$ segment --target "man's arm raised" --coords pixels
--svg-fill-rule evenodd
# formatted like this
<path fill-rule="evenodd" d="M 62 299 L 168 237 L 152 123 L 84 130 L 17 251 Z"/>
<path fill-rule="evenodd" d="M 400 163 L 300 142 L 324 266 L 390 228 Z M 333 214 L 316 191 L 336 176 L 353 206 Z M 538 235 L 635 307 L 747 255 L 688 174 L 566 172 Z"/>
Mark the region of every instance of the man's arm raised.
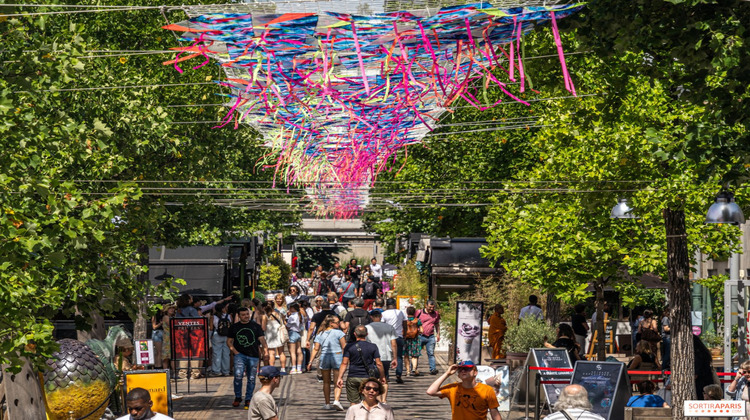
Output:
<path fill-rule="evenodd" d="M 450 376 L 456 373 L 458 367 L 455 363 L 449 367 L 449 369 L 434 381 L 426 391 L 427 395 L 438 397 L 441 396 L 440 388 L 443 382 Z"/>

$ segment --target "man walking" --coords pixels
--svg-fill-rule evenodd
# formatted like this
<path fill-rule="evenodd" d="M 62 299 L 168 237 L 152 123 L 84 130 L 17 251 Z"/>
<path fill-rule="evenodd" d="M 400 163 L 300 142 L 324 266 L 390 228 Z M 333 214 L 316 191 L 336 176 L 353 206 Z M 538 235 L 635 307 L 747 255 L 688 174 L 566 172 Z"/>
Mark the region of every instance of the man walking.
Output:
<path fill-rule="evenodd" d="M 382 312 L 379 310 L 372 310 L 370 314 L 372 322 L 366 326 L 367 332 L 367 341 L 376 345 L 380 354 L 386 381 L 383 385 L 384 390 L 381 395 L 381 402 L 387 402 L 389 371 L 397 366 L 397 362 L 394 358 L 397 354 L 396 331 L 392 325 L 382 322 Z"/>
<path fill-rule="evenodd" d="M 429 365 L 431 375 L 438 375 L 434 353 L 436 342 L 440 342 L 440 328 L 439 330 L 440 315 L 436 310 L 436 304 L 434 300 L 428 300 L 426 303 L 425 308 L 417 313 L 417 318 L 422 322 L 422 335 L 420 335 L 420 345 L 426 349 Z"/>
<path fill-rule="evenodd" d="M 534 317 L 538 319 L 544 319 L 541 307 L 537 304 L 538 300 L 537 296 L 533 295 L 529 295 L 529 304 L 521 309 L 518 320 L 518 325 L 524 319 L 528 317 Z"/>
<path fill-rule="evenodd" d="M 360 285 L 360 296 L 364 299 L 364 303 L 363 310 L 369 310 L 372 304 L 378 296 L 382 295 L 382 284 L 375 282 L 375 277 L 371 274 L 367 276 L 366 281 Z"/>
<path fill-rule="evenodd" d="M 383 271 L 382 266 L 378 264 L 376 258 L 372 258 L 371 260 L 370 269 L 371 274 L 374 276 L 375 280 L 376 283 L 380 283 L 382 280 L 383 275 Z"/>
<path fill-rule="evenodd" d="M 249 420 L 278 420 L 278 409 L 272 394 L 273 391 L 280 386 L 281 376 L 288 374 L 273 366 L 263 366 L 258 373 L 258 378 L 262 386 L 253 396 L 249 408 Z"/>
<path fill-rule="evenodd" d="M 492 420 L 502 420 L 498 409 L 499 405 L 494 389 L 488 385 L 476 382 L 476 377 L 478 372 L 476 367 L 472 361 L 467 360 L 458 364 L 451 365 L 447 371 L 433 382 L 426 391 L 427 395 L 443 398 L 448 398 L 451 404 L 452 414 L 452 420 L 486 420 L 488 410 Z M 456 372 L 459 382 L 441 386 L 444 381 Z"/>
<path fill-rule="evenodd" d="M 378 378 L 382 384 L 386 382 L 385 375 L 378 348 L 375 344 L 370 343 L 366 341 L 368 332 L 364 325 L 359 325 L 353 330 L 357 341 L 348 344 L 344 349 L 343 354 L 343 360 L 340 366 L 336 382 L 336 386 L 340 388 L 344 387 L 343 376 L 348 367 L 349 370 L 346 382 L 346 391 L 347 399 L 352 405 L 361 402 L 361 397 L 359 391 L 360 385 L 371 377 Z"/>
<path fill-rule="evenodd" d="M 406 318 L 403 312 L 397 309 L 396 308 L 396 300 L 392 298 L 386 299 L 386 309 L 382 315 L 382 322 L 390 325 L 395 329 L 397 349 L 396 356 L 397 363 L 396 370 L 396 383 L 401 384 L 404 382 L 401 376 L 403 372 L 403 352 L 404 348 L 403 327 Z"/>
<path fill-rule="evenodd" d="M 242 386 L 243 376 L 247 375 L 247 380 L 244 409 L 248 409 L 254 390 L 257 371 L 260 359 L 265 356 L 267 346 L 263 331 L 260 325 L 251 320 L 250 312 L 248 308 L 243 307 L 238 310 L 239 322 L 232 325 L 227 340 L 227 345 L 234 356 L 234 390 L 235 398 L 232 406 L 237 408 L 242 400 Z"/>
<path fill-rule="evenodd" d="M 368 312 L 363 309 L 364 301 L 361 297 L 352 300 L 351 302 L 354 304 L 355 308 L 347 313 L 341 328 L 347 333 L 347 342 L 351 343 L 357 341 L 354 332 L 355 327 L 362 325 L 366 325 L 371 322 L 371 318 Z"/>

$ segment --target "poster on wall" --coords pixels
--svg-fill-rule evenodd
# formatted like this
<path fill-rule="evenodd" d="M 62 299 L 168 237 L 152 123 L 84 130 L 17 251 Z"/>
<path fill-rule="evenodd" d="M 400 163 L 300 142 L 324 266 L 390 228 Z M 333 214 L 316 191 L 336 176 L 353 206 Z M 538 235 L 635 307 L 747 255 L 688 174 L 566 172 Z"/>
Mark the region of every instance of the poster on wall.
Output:
<path fill-rule="evenodd" d="M 483 302 L 463 301 L 458 301 L 456 312 L 456 330 L 454 336 L 454 356 L 453 360 L 457 363 L 463 361 L 470 360 L 477 364 L 481 363 L 481 358 L 483 311 Z"/>
<path fill-rule="evenodd" d="M 172 354 L 172 360 L 206 360 L 208 356 L 208 326 L 206 318 L 201 317 L 199 318 L 170 318 L 170 327 Z"/>
<path fill-rule="evenodd" d="M 155 364 L 154 354 L 153 340 L 146 340 L 135 340 L 134 343 L 135 353 L 133 357 L 134 358 L 133 363 L 139 365 L 151 365 Z"/>

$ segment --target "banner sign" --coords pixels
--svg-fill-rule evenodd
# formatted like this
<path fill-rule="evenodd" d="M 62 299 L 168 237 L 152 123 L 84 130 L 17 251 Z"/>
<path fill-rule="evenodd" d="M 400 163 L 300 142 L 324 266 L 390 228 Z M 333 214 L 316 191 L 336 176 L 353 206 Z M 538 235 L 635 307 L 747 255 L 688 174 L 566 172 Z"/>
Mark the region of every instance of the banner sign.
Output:
<path fill-rule="evenodd" d="M 686 400 L 684 403 L 684 416 L 689 417 L 745 417 L 745 406 L 746 402 L 742 400 L 735 401 L 725 400 Z"/>
<path fill-rule="evenodd" d="M 483 302 L 458 301 L 456 311 L 456 332 L 454 335 L 454 361 L 457 363 L 461 361 L 470 360 L 477 364 L 481 363 L 482 326 L 483 322 Z"/>
<path fill-rule="evenodd" d="M 630 396 L 632 395 L 628 376 L 623 363 L 615 362 L 577 361 L 574 366 L 574 370 L 571 380 L 571 384 L 579 384 L 587 390 L 589 399 L 593 407 L 591 411 L 603 417 L 607 420 L 624 420 L 624 409 Z"/>
<path fill-rule="evenodd" d="M 123 372 L 124 377 L 123 381 L 124 383 L 123 392 L 125 396 L 129 390 L 136 388 L 142 388 L 149 391 L 153 405 L 151 410 L 168 416 L 172 415 L 172 408 L 169 370 L 140 370 L 138 371 L 127 371 Z"/>
<path fill-rule="evenodd" d="M 170 325 L 172 360 L 207 360 L 208 354 L 208 323 L 206 318 L 201 317 L 199 318 L 170 318 Z"/>
<path fill-rule="evenodd" d="M 133 363 L 137 365 L 154 365 L 155 363 L 154 353 L 153 340 L 147 339 L 149 340 L 134 340 L 134 345 L 135 351 Z"/>

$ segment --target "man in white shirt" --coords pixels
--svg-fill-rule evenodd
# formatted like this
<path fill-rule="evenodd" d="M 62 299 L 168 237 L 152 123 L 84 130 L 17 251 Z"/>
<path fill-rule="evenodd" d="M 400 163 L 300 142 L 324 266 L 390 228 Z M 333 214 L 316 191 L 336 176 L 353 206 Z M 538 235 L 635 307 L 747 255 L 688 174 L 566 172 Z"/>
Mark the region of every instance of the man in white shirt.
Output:
<path fill-rule="evenodd" d="M 397 354 L 396 383 L 400 384 L 404 383 L 401 377 L 403 370 L 403 352 L 404 346 L 403 329 L 403 325 L 406 320 L 406 317 L 402 311 L 396 309 L 396 300 L 392 298 L 386 299 L 386 309 L 382 315 L 382 322 L 386 323 L 394 327 L 396 334 Z"/>
<path fill-rule="evenodd" d="M 389 324 L 382 322 L 382 311 L 378 309 L 370 311 L 370 316 L 373 321 L 366 325 L 367 331 L 367 341 L 377 346 L 380 354 L 385 376 L 384 391 L 381 396 L 381 402 L 385 403 L 387 400 L 387 394 L 388 388 L 387 381 L 389 377 L 389 369 L 397 367 L 397 362 L 394 358 L 397 354 L 396 330 Z"/>
<path fill-rule="evenodd" d="M 375 277 L 375 281 L 378 282 L 382 281 L 383 273 L 382 266 L 378 264 L 376 258 L 372 258 L 371 260 L 370 269 L 371 274 Z"/>
<path fill-rule="evenodd" d="M 545 420 L 564 420 L 571 418 L 581 420 L 604 420 L 603 417 L 595 413 L 591 412 L 592 406 L 585 388 L 580 385 L 568 385 L 562 391 L 554 407 L 555 412 L 545 417 Z"/>
<path fill-rule="evenodd" d="M 534 317 L 538 319 L 544 319 L 541 307 L 537 304 L 538 300 L 537 296 L 533 295 L 529 295 L 529 305 L 522 308 L 519 314 L 518 325 L 525 317 Z"/>
<path fill-rule="evenodd" d="M 143 388 L 133 388 L 127 393 L 126 397 L 127 415 L 118 418 L 117 420 L 174 420 L 173 418 L 157 412 L 153 412 L 151 409 L 153 405 L 149 391 Z"/>

